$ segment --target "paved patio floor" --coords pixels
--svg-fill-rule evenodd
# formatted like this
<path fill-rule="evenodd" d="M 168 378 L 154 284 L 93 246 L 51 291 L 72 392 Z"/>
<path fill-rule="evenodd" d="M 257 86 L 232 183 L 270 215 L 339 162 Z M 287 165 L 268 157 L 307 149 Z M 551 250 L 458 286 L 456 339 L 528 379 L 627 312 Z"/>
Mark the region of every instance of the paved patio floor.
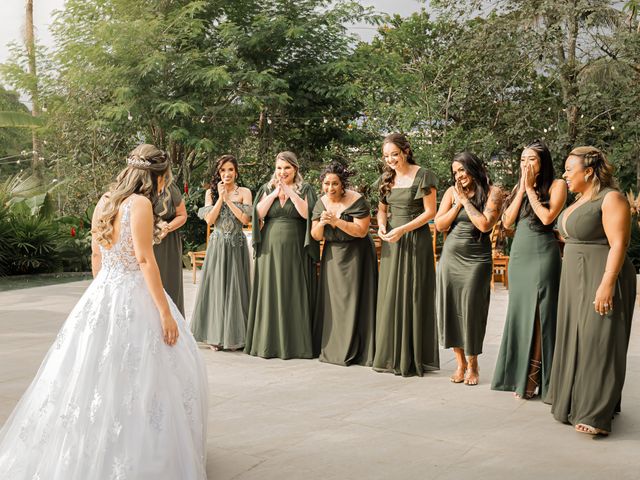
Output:
<path fill-rule="evenodd" d="M 509 393 L 489 390 L 509 295 L 499 284 L 493 294 L 484 354 L 480 357 L 481 383 L 476 387 L 451 384 L 448 379 L 455 367 L 451 352 L 441 351 L 441 371 L 418 378 L 401 378 L 360 367 L 339 367 L 308 360 L 265 360 L 238 353 L 218 352 L 202 349 L 208 369 L 210 392 L 208 448 L 208 474 L 210 479 L 279 479 L 516 479 L 640 479 L 640 308 L 636 307 L 621 414 L 614 421 L 613 434 L 607 438 L 591 438 L 553 420 L 548 406 L 538 400 L 518 401 Z M 85 281 L 0 293 L 0 423 L 3 423 L 28 385 L 65 318 L 90 282 Z M 192 310 L 196 290 L 185 271 L 186 313 Z"/>

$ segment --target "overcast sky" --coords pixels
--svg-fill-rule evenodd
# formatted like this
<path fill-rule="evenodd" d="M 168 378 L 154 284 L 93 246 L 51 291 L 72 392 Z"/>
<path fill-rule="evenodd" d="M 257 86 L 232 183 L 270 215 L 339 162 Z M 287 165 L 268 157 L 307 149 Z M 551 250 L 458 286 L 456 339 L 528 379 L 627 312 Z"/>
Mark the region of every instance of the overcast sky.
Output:
<path fill-rule="evenodd" d="M 12 41 L 22 41 L 24 33 L 25 0 L 0 0 L 0 62 L 4 62 L 9 54 L 7 44 Z M 37 38 L 46 46 L 52 46 L 53 41 L 48 29 L 51 22 L 51 11 L 64 8 L 65 0 L 34 0 L 34 20 Z M 421 10 L 423 3 L 415 0 L 361 0 L 361 4 L 373 6 L 377 11 L 389 13 L 398 13 L 404 15 Z M 375 30 L 365 25 L 356 25 L 353 30 L 365 40 L 369 40 L 375 34 Z"/>

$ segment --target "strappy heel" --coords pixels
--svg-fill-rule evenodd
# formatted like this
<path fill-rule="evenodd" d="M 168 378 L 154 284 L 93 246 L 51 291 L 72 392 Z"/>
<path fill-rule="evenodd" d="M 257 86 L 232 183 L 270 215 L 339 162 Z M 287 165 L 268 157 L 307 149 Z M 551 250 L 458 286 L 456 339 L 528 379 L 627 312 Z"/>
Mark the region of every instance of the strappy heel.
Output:
<path fill-rule="evenodd" d="M 524 394 L 523 399 L 531 399 L 536 395 L 536 391 L 539 386 L 539 382 L 541 375 L 541 370 L 542 362 L 538 360 L 531 359 L 530 363 L 530 367 L 528 376 L 527 387 L 528 387 Z"/>

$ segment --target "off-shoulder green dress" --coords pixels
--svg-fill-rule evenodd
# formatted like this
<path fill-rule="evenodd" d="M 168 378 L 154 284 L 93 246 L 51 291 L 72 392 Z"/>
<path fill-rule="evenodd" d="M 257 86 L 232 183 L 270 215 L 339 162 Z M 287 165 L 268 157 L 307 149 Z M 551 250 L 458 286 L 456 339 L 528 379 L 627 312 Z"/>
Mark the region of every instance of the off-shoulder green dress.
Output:
<path fill-rule="evenodd" d="M 321 263 L 317 306 L 316 311 L 316 325 L 322 326 L 320 361 L 341 365 L 357 364 L 371 367 L 373 360 L 374 348 L 377 278 L 378 268 L 375 247 L 370 235 L 360 238 L 354 237 L 337 228 L 326 225 L 324 229 L 324 245 Z M 340 219 L 351 223 L 356 218 L 366 218 L 370 216 L 370 204 L 361 196 L 342 212 Z M 324 203 L 320 200 L 316 202 L 313 214 L 313 220 L 318 220 L 325 209 Z"/>
<path fill-rule="evenodd" d="M 250 282 L 250 261 L 246 238 L 242 230 L 243 226 L 225 202 L 214 225 L 210 236 L 202 271 L 201 282 L 197 293 L 195 306 L 191 321 L 191 329 L 196 340 L 212 345 L 220 346 L 226 349 L 238 349 L 244 347 L 249 302 Z M 201 208 L 197 214 L 203 219 L 214 207 L 212 205 Z M 247 214 L 251 214 L 251 207 L 240 202 L 233 203 Z"/>
<path fill-rule="evenodd" d="M 254 201 L 252 241 L 255 257 L 254 278 L 249 311 L 245 349 L 245 353 L 266 358 L 313 358 L 314 352 L 312 337 L 313 319 L 317 286 L 316 263 L 319 259 L 319 245 L 310 235 L 312 212 L 317 198 L 312 188 L 306 184 L 301 187 L 300 196 L 307 199 L 308 207 L 307 220 L 300 215 L 290 198 L 281 206 L 279 199 L 275 200 L 268 211 L 261 229 L 256 207 L 263 196 L 271 191 L 266 183 L 259 190 Z"/>
<path fill-rule="evenodd" d="M 382 242 L 376 318 L 376 348 L 373 365 L 374 370 L 403 376 L 422 375 L 426 371 L 439 369 L 439 361 L 435 309 L 435 276 L 432 238 L 429 225 L 425 225 L 406 234 L 396 243 Z M 387 231 L 410 222 L 424 212 L 423 198 L 431 194 L 437 183 L 436 176 L 430 171 L 420 167 L 411 186 L 404 188 L 393 188 L 380 202 L 387 204 L 388 212 Z"/>
<path fill-rule="evenodd" d="M 180 311 L 184 315 L 183 271 L 182 254 L 182 242 L 179 230 L 175 230 L 167 234 L 159 244 L 154 245 L 154 252 L 161 276 L 163 287 Z M 180 190 L 175 184 L 172 184 L 160 194 L 154 204 L 154 211 L 156 215 L 160 215 L 161 219 L 167 222 L 171 222 L 175 217 L 177 208 L 183 200 Z"/>
<path fill-rule="evenodd" d="M 509 301 L 502 339 L 491 388 L 495 390 L 513 391 L 521 396 L 525 395 L 532 352 L 534 329 L 537 313 L 540 323 L 541 347 L 541 377 L 539 393 L 543 399 L 548 392 L 556 330 L 557 305 L 561 266 L 560 250 L 553 232 L 553 225 L 544 226 L 532 211 L 528 216 L 520 215 L 517 221 L 515 235 L 510 251 L 509 274 Z"/>
<path fill-rule="evenodd" d="M 559 295 L 556 343 L 550 382 L 550 389 L 545 401 L 552 404 L 551 410 L 555 419 L 564 423 L 585 424 L 610 432 L 613 414 L 619 411 L 626 369 L 626 359 L 636 294 L 636 272 L 629 258 L 625 256 L 624 263 L 619 273 L 614 290 L 613 310 L 601 317 L 595 310 L 593 302 L 604 273 L 610 248 L 602 223 L 602 203 L 605 196 L 614 189 L 605 189 L 592 200 L 581 205 L 567 215 L 566 210 L 559 216 L 558 223 L 561 235 L 565 238 L 565 244 Z"/>
<path fill-rule="evenodd" d="M 437 309 L 440 343 L 445 348 L 463 348 L 467 356 L 477 355 L 482 353 L 490 299 L 490 289 L 492 269 L 492 254 L 489 233 L 480 233 L 472 223 L 465 209 L 461 208 L 454 222 L 444 244 L 437 271 Z"/>

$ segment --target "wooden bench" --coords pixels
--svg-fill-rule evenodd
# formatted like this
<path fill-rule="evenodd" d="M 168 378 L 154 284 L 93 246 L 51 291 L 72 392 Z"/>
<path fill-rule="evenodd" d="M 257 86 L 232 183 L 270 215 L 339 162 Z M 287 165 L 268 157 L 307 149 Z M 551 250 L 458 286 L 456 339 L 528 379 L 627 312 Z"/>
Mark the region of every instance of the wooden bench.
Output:
<path fill-rule="evenodd" d="M 207 225 L 206 237 L 205 250 L 197 251 L 191 251 L 187 253 L 191 263 L 192 271 L 192 280 L 193 284 L 196 284 L 196 271 L 198 267 L 202 267 L 206 254 L 206 247 L 207 249 L 210 233 L 210 225 Z"/>
<path fill-rule="evenodd" d="M 498 242 L 500 238 L 503 227 L 501 221 L 498 221 L 492 230 L 490 235 L 492 250 L 492 266 L 491 289 L 494 290 L 494 283 L 499 280 L 508 290 L 508 278 L 509 256 L 504 254 L 501 250 L 497 248 Z"/>

